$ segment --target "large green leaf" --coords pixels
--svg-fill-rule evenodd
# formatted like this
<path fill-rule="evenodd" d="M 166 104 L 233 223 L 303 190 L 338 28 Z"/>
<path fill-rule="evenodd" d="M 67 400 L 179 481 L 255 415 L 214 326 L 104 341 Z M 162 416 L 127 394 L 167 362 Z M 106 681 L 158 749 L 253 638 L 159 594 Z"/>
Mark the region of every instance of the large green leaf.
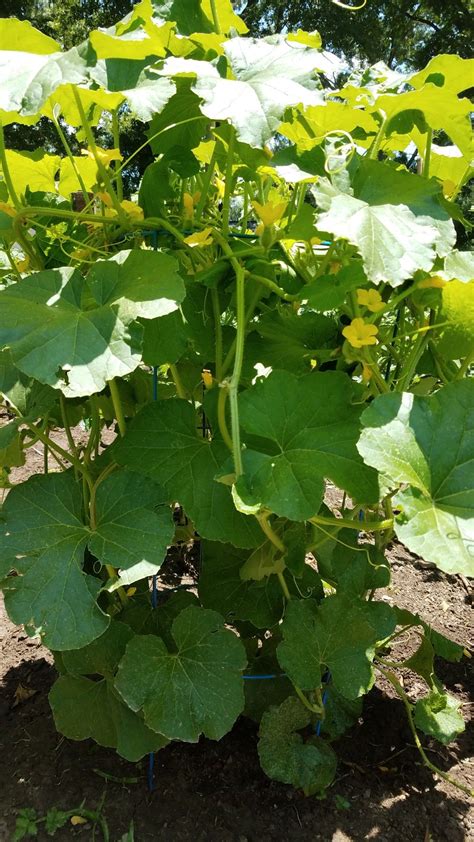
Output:
<path fill-rule="evenodd" d="M 438 690 L 434 690 L 430 693 L 417 701 L 414 707 L 414 720 L 417 727 L 427 735 L 435 738 L 443 744 L 447 744 L 454 740 L 465 728 L 465 722 L 459 711 L 461 704 L 457 699 L 449 694 L 442 693 Z"/>
<path fill-rule="evenodd" d="M 148 478 L 123 470 L 114 473 L 98 487 L 96 498 L 96 521 L 95 530 L 89 541 L 90 551 L 104 563 L 121 570 L 117 584 L 129 584 L 157 573 L 165 557 L 167 548 L 172 542 L 175 529 L 171 509 L 166 505 L 160 505 L 164 499 L 164 491 Z"/>
<path fill-rule="evenodd" d="M 8 558 L 20 554 L 25 555 L 14 562 L 19 575 L 5 581 L 5 602 L 8 613 L 13 622 L 33 626 L 41 635 L 45 645 L 58 650 L 76 648 L 86 645 L 105 631 L 110 620 L 98 607 L 90 579 L 81 571 L 87 536 L 81 517 L 82 500 L 79 488 L 70 474 L 52 474 L 44 476 L 35 476 L 11 491 L 4 504 L 0 538 L 2 551 Z"/>
<path fill-rule="evenodd" d="M 41 55 L 46 55 L 57 52 L 60 48 L 59 44 L 51 38 L 33 27 L 29 21 L 25 20 L 21 21 L 15 18 L 2 18 L 0 21 L 0 50 L 4 50 L 25 52 Z"/>
<path fill-rule="evenodd" d="M 123 702 L 110 681 L 105 679 L 94 681 L 87 678 L 69 675 L 63 675 L 58 678 L 48 695 L 56 727 L 67 738 L 75 740 L 94 739 L 99 745 L 116 749 L 119 755 L 132 762 L 136 762 L 150 752 L 157 751 L 169 742 L 165 738 L 148 728 L 141 717 L 135 713 Z"/>
<path fill-rule="evenodd" d="M 374 679 L 372 663 L 375 652 L 375 644 L 390 634 L 395 626 L 395 618 L 387 604 L 370 602 L 343 595 L 327 597 L 319 607 L 313 599 L 293 600 L 288 604 L 282 626 L 283 640 L 277 651 L 279 662 L 294 683 L 306 690 L 311 690 L 320 686 L 326 668 L 330 669 L 334 686 L 345 698 L 354 699 L 364 694 L 372 687 Z"/>
<path fill-rule="evenodd" d="M 253 331 L 246 340 L 245 364 L 244 373 L 250 381 L 255 375 L 255 368 L 257 363 L 277 369 L 287 370 L 297 374 L 304 374 L 311 370 L 311 361 L 329 355 L 338 342 L 338 331 L 335 321 L 318 313 L 310 312 L 296 313 L 287 306 L 279 310 L 266 313 L 255 323 Z M 307 292 L 305 287 L 301 293 L 301 298 L 310 298 L 312 286 L 311 284 Z"/>
<path fill-rule="evenodd" d="M 261 531 L 256 521 L 237 512 L 233 503 L 230 489 L 214 479 L 229 456 L 227 448 L 221 441 L 208 441 L 196 428 L 196 416 L 194 408 L 184 400 L 173 399 L 154 403 L 144 408 L 130 423 L 125 437 L 116 444 L 114 452 L 116 461 L 156 480 L 164 486 L 169 501 L 179 501 L 193 522 L 201 536 L 213 540 L 231 542 L 234 546 L 253 547 L 261 543 Z"/>
<path fill-rule="evenodd" d="M 287 372 L 273 372 L 270 376 L 242 394 L 239 399 L 241 425 L 248 434 L 247 449 L 243 453 L 245 474 L 237 484 L 240 496 L 246 502 L 253 504 L 259 503 L 278 515 L 297 521 L 307 519 L 318 512 L 324 493 L 324 479 L 330 479 L 339 487 L 349 492 L 353 498 L 361 502 L 375 502 L 378 498 L 377 476 L 363 464 L 357 453 L 356 445 L 360 428 L 360 408 L 352 404 L 353 386 L 347 376 L 339 372 L 314 373 L 300 379 Z"/>
<path fill-rule="evenodd" d="M 321 230 L 329 232 L 340 238 L 345 239 L 357 247 L 361 255 L 367 277 L 374 283 L 386 282 L 395 287 L 401 284 L 419 269 L 429 271 L 433 264 L 440 235 L 438 228 L 428 217 L 415 215 L 406 205 L 386 204 L 370 205 L 366 202 L 348 195 L 335 195 L 331 202 L 329 210 L 319 216 L 318 225 Z"/>
<path fill-rule="evenodd" d="M 120 663 L 115 686 L 129 707 L 134 711 L 143 710 L 145 721 L 149 727 L 170 739 L 197 742 L 201 733 L 212 739 L 219 739 L 231 728 L 244 706 L 243 684 L 241 673 L 247 663 L 243 645 L 234 633 L 224 628 L 224 619 L 214 611 L 190 606 L 182 611 L 171 625 L 176 650 L 170 653 L 161 639 L 151 636 L 137 636 L 131 640 Z"/>
<path fill-rule="evenodd" d="M 31 625 L 40 632 L 46 645 L 59 651 L 85 646 L 103 633 L 110 620 L 98 607 L 96 597 L 101 583 L 83 572 L 84 551 L 87 544 L 103 564 L 110 564 L 123 571 L 119 580 L 127 583 L 156 573 L 166 553 L 166 547 L 173 534 L 172 518 L 168 507 L 163 507 L 158 514 L 153 508 L 162 503 L 161 491 L 149 480 L 144 480 L 126 471 L 119 471 L 105 479 L 99 486 L 97 493 L 95 530 L 87 529 L 82 520 L 82 500 L 79 487 L 71 473 L 36 476 L 11 491 L 4 505 L 0 545 L 5 557 L 15 559 L 13 566 L 20 574 L 5 581 L 5 598 L 7 610 L 14 623 Z"/>
<path fill-rule="evenodd" d="M 259 733 L 258 753 L 263 770 L 272 779 L 303 789 L 306 795 L 322 792 L 333 781 L 337 766 L 337 758 L 332 748 L 321 737 L 311 736 L 305 742 L 298 732 L 306 728 L 310 723 L 311 717 L 309 712 L 296 697 L 292 696 L 282 702 L 278 708 L 273 707 L 263 715 Z"/>
<path fill-rule="evenodd" d="M 239 140 L 255 147 L 262 147 L 269 139 L 277 128 L 286 107 L 300 103 L 314 105 L 322 102 L 322 96 L 315 88 L 314 73 L 318 66 L 319 52 L 295 41 L 288 41 L 279 35 L 264 40 L 233 38 L 225 43 L 224 48 L 234 78 L 222 78 L 214 67 L 206 63 L 189 62 L 189 72 L 196 73 L 197 79 L 192 89 L 203 100 L 202 113 L 212 120 L 229 120 L 236 129 Z M 186 72 L 186 59 L 178 64 L 171 63 L 171 71 Z"/>
<path fill-rule="evenodd" d="M 49 97 L 58 87 L 69 83 L 79 85 L 87 82 L 87 68 L 86 61 L 78 48 L 74 47 L 66 53 L 36 54 L 26 51 L 11 52 L 5 49 L 0 52 L 0 110 L 24 116 L 36 116 Z M 21 66 L 21 74 L 17 71 Z"/>
<path fill-rule="evenodd" d="M 474 454 L 474 381 L 467 380 L 448 385 L 429 398 L 416 397 L 409 393 L 386 395 L 377 398 L 362 416 L 364 427 L 358 446 L 364 460 L 388 477 L 394 486 L 401 485 L 405 486 L 396 496 L 394 502 L 401 511 L 395 521 L 395 531 L 402 542 L 411 550 L 449 573 L 462 573 L 469 576 L 474 575 L 474 487 L 473 476 Z"/>
<path fill-rule="evenodd" d="M 176 262 L 167 255 L 138 250 L 121 252 L 109 261 L 98 261 L 89 274 L 87 285 L 78 271 L 71 268 L 49 270 L 26 277 L 0 292 L 0 344 L 11 347 L 13 360 L 20 370 L 40 381 L 62 390 L 70 398 L 100 392 L 109 380 L 129 374 L 139 365 L 142 329 L 134 320 L 138 317 L 153 318 L 176 310 L 185 293 L 183 283 L 176 271 Z"/>
<path fill-rule="evenodd" d="M 276 624 L 282 617 L 284 605 L 282 591 L 276 576 L 272 575 L 259 582 L 242 580 L 240 571 L 249 554 L 238 550 L 231 546 L 215 542 L 204 541 L 202 548 L 202 570 L 199 580 L 199 596 L 204 606 L 218 611 L 231 622 L 235 619 L 249 621 L 258 628 L 267 628 Z"/>

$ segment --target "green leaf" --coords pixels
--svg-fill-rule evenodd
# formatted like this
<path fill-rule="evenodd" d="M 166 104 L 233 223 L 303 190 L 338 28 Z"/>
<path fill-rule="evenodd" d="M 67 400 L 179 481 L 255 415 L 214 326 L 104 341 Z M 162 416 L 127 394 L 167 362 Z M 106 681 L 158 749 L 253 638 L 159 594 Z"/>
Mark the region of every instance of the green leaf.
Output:
<path fill-rule="evenodd" d="M 407 81 L 412 87 L 417 89 L 422 87 L 425 83 L 431 81 L 436 85 L 452 92 L 458 94 L 466 89 L 466 80 L 474 70 L 474 60 L 462 58 L 458 55 L 450 54 L 442 54 L 436 56 L 430 60 L 424 69 L 408 77 Z"/>
<path fill-rule="evenodd" d="M 315 89 L 314 72 L 318 64 L 319 52 L 300 43 L 286 40 L 283 36 L 273 36 L 262 40 L 234 38 L 225 43 L 224 48 L 234 78 L 222 78 L 211 65 L 204 63 L 199 68 L 190 63 L 189 70 L 197 73 L 197 80 L 193 87 L 194 92 L 203 100 L 202 113 L 211 120 L 229 120 L 236 129 L 239 140 L 255 147 L 263 147 L 277 128 L 287 107 L 300 103 L 311 105 L 322 101 L 322 95 Z M 185 59 L 180 66 L 185 73 Z"/>
<path fill-rule="evenodd" d="M 152 478 L 164 486 L 169 502 L 178 500 L 194 523 L 200 535 L 211 540 L 229 541 L 236 546 L 252 547 L 261 543 L 261 530 L 254 519 L 248 518 L 236 511 L 229 488 L 214 479 L 228 457 L 228 448 L 220 441 L 208 442 L 196 428 L 197 419 L 193 406 L 183 400 L 173 399 L 153 403 L 143 409 L 129 424 L 125 437 L 115 445 L 114 452 L 116 461 Z"/>
<path fill-rule="evenodd" d="M 33 27 L 30 21 L 4 17 L 0 21 L 0 50 L 26 52 L 41 55 L 47 55 L 60 50 L 60 45 L 56 41 Z"/>
<path fill-rule="evenodd" d="M 6 158 L 9 172 L 14 184 L 17 194 L 25 194 L 27 187 L 33 192 L 56 192 L 55 179 L 61 160 L 59 156 L 46 154 L 43 149 L 38 149 L 33 152 L 19 152 L 12 150 L 6 150 Z"/>
<path fill-rule="evenodd" d="M 464 652 L 464 647 L 448 638 L 436 631 L 417 614 L 414 614 L 405 609 L 401 609 L 394 605 L 394 611 L 397 618 L 397 625 L 414 625 L 422 627 L 425 635 L 430 642 L 436 655 L 446 660 L 454 663 L 458 662 L 462 659 Z"/>
<path fill-rule="evenodd" d="M 86 61 L 78 48 L 74 47 L 66 53 L 55 52 L 49 55 L 37 54 L 22 50 L 13 54 L 7 50 L 0 51 L 0 110 L 26 116 L 37 116 L 40 109 L 51 95 L 58 87 L 69 83 L 77 85 L 84 84 L 87 80 L 87 72 Z M 21 73 L 17 72 L 21 65 Z"/>
<path fill-rule="evenodd" d="M 54 835 L 58 829 L 65 826 L 70 818 L 70 813 L 58 810 L 55 806 L 54 808 L 49 809 L 46 815 L 45 826 L 45 830 L 48 835 Z"/>
<path fill-rule="evenodd" d="M 336 195 L 331 202 L 330 209 L 319 216 L 318 227 L 348 241 L 359 249 L 368 279 L 374 283 L 386 282 L 395 287 L 401 284 L 419 269 L 429 271 L 433 264 L 440 235 L 439 230 L 428 217 L 417 217 L 406 205 L 382 204 L 372 206 L 365 202 L 348 195 Z M 448 239 L 442 245 L 447 249 Z M 449 243 L 453 244 L 452 238 L 450 233 Z"/>
<path fill-rule="evenodd" d="M 273 708 L 263 715 L 260 728 L 258 750 L 261 766 L 268 777 L 304 790 L 306 795 L 323 792 L 334 779 L 337 766 L 337 758 L 332 748 L 321 738 L 312 736 L 305 742 L 298 732 L 310 725 L 310 714 L 296 697 L 292 696 L 283 701 L 279 708 Z"/>
<path fill-rule="evenodd" d="M 456 279 L 465 283 L 474 280 L 474 254 L 470 251 L 462 251 L 454 250 L 445 258 L 444 268 L 440 275 L 446 280 Z"/>
<path fill-rule="evenodd" d="M 358 501 L 373 502 L 378 498 L 376 475 L 365 466 L 357 455 L 356 444 L 359 433 L 360 408 L 352 404 L 353 385 L 345 375 L 337 372 L 314 373 L 300 379 L 287 372 L 273 372 L 270 376 L 239 396 L 240 422 L 246 432 L 256 437 L 257 450 L 250 437 L 247 441 L 248 449 L 244 451 L 244 476 L 237 482 L 237 492 L 246 503 L 259 503 L 278 515 L 295 521 L 304 520 L 317 513 L 323 500 L 325 479 L 330 479 Z"/>
<path fill-rule="evenodd" d="M 271 638 L 266 638 L 258 649 L 255 657 L 249 657 L 249 663 L 246 669 L 246 676 L 257 676 L 253 679 L 249 678 L 244 681 L 245 703 L 245 709 L 244 714 L 256 722 L 260 722 L 265 712 L 273 705 L 280 705 L 289 695 L 294 693 L 293 687 L 290 681 L 282 672 L 275 655 L 275 640 Z M 264 675 L 273 677 L 262 679 L 258 677 Z"/>
<path fill-rule="evenodd" d="M 117 585 L 128 585 L 143 578 L 156 574 L 166 556 L 167 548 L 172 542 L 175 529 L 171 510 L 168 505 L 160 505 L 164 499 L 164 491 L 149 479 L 127 471 L 122 470 L 115 472 L 99 485 L 96 497 L 96 520 L 95 531 L 89 540 L 89 549 L 102 563 L 121 569 Z"/>
<path fill-rule="evenodd" d="M 417 701 L 414 708 L 414 720 L 416 727 L 429 736 L 433 737 L 445 745 L 454 740 L 466 728 L 463 718 L 459 712 L 460 702 L 451 695 L 441 693 L 434 689 L 429 695 Z"/>
<path fill-rule="evenodd" d="M 265 578 L 262 582 L 244 581 L 239 573 L 249 554 L 238 550 L 230 545 L 216 542 L 202 541 L 202 568 L 199 580 L 199 596 L 204 607 L 216 610 L 230 622 L 234 619 L 248 621 L 258 628 L 268 628 L 274 626 L 281 619 L 284 608 L 284 599 L 277 577 L 273 575 Z"/>
<path fill-rule="evenodd" d="M 331 740 L 335 740 L 341 737 L 357 722 L 363 711 L 363 698 L 351 699 L 347 699 L 337 691 L 331 683 L 325 687 L 324 692 L 325 704 L 324 702 L 325 715 L 321 725 L 321 734 Z"/>
<path fill-rule="evenodd" d="M 69 398 L 100 392 L 109 380 L 129 374 L 139 365 L 142 329 L 134 320 L 138 317 L 153 318 L 176 310 L 185 293 L 183 283 L 176 271 L 176 262 L 167 255 L 138 250 L 121 252 L 109 261 L 98 261 L 90 272 L 87 286 L 78 271 L 68 268 L 49 270 L 26 277 L 0 292 L 0 343 L 9 345 L 14 363 L 27 375 L 61 390 Z"/>
<path fill-rule="evenodd" d="M 67 672 L 76 676 L 98 674 L 106 678 L 113 678 L 119 662 L 125 653 L 126 645 L 133 636 L 133 632 L 129 626 L 119 620 L 112 620 L 104 633 L 82 649 L 66 650 L 61 653 L 62 663 Z"/>
<path fill-rule="evenodd" d="M 162 491 L 154 484 L 126 471 L 118 471 L 108 477 L 97 487 L 95 529 L 87 529 L 82 521 L 82 501 L 79 487 L 71 473 L 36 476 L 11 491 L 3 507 L 4 522 L 0 536 L 1 546 L 7 559 L 21 556 L 13 565 L 20 575 L 8 579 L 4 587 L 7 611 L 13 622 L 31 624 L 42 634 L 45 644 L 54 650 L 79 649 L 101 635 L 108 626 L 109 617 L 101 612 L 96 602 L 99 580 L 85 576 L 82 569 L 86 544 L 103 564 L 109 564 L 122 570 L 118 582 L 127 584 L 157 572 L 165 556 L 167 543 L 171 541 L 174 530 L 171 514 L 167 507 L 155 513 L 154 508 L 162 504 Z"/>
<path fill-rule="evenodd" d="M 367 284 L 367 278 L 360 263 L 352 260 L 349 265 L 345 266 L 335 274 L 322 275 L 305 287 L 301 295 L 307 301 L 308 305 L 316 310 L 323 312 L 339 308 L 344 302 L 349 292 Z"/>
<path fill-rule="evenodd" d="M 283 640 L 277 651 L 279 662 L 294 683 L 304 690 L 311 690 L 320 686 L 324 672 L 329 667 L 335 689 L 348 699 L 355 699 L 368 691 L 373 684 L 374 678 L 372 666 L 376 643 L 390 634 L 395 626 L 395 619 L 389 607 L 383 603 L 371 603 L 343 595 L 327 597 L 319 607 L 313 599 L 293 600 L 288 604 L 282 626 Z"/>
<path fill-rule="evenodd" d="M 254 326 L 254 330 L 246 340 L 244 375 L 250 380 L 255 376 L 255 370 L 258 363 L 277 369 L 288 370 L 294 374 L 307 373 L 311 368 L 311 360 L 329 356 L 332 350 L 336 347 L 338 340 L 337 326 L 334 320 L 320 314 L 308 312 L 297 314 L 286 306 L 280 310 L 264 314 Z M 306 298 L 306 287 L 301 292 L 302 298 Z"/>
<path fill-rule="evenodd" d="M 471 109 L 470 102 L 466 99 L 459 98 L 455 92 L 447 87 L 438 85 L 427 81 L 421 88 L 401 94 L 387 94 L 378 98 L 376 102 L 376 108 L 383 111 L 388 119 L 387 132 L 396 126 L 396 117 L 403 112 L 421 112 L 429 126 L 434 130 L 443 130 L 469 160 L 471 156 L 471 136 L 472 132 L 469 115 Z"/>
<path fill-rule="evenodd" d="M 318 561 L 318 568 L 324 579 L 330 581 L 336 588 L 338 593 L 345 593 L 363 598 L 369 591 L 388 586 L 390 582 L 390 566 L 382 551 L 370 544 L 360 544 L 357 533 L 353 530 L 346 529 L 339 530 L 331 548 L 327 544 L 324 552 L 320 554 L 317 548 L 313 551 Z"/>
<path fill-rule="evenodd" d="M 132 762 L 136 762 L 150 752 L 158 750 L 168 743 L 164 737 L 147 727 L 142 718 L 131 710 L 122 700 L 115 690 L 111 682 L 104 679 L 100 681 L 93 681 L 87 678 L 62 675 L 54 684 L 49 694 L 49 699 L 56 727 L 67 738 L 75 740 L 94 739 L 99 745 L 116 749 L 119 755 Z"/>
<path fill-rule="evenodd" d="M 237 636 L 225 628 L 223 618 L 215 612 L 191 606 L 182 611 L 171 625 L 176 651 L 169 652 L 161 639 L 150 636 L 136 636 L 128 645 L 125 655 L 120 664 L 115 686 L 127 705 L 134 711 L 142 709 L 146 724 L 154 730 L 170 739 L 178 739 L 189 742 L 197 742 L 201 733 L 212 739 L 219 739 L 231 728 L 244 706 L 243 684 L 241 675 L 246 663 L 245 650 Z"/>
<path fill-rule="evenodd" d="M 87 541 L 87 534 L 81 519 L 82 500 L 79 488 L 71 474 L 50 474 L 43 476 L 35 476 L 11 490 L 3 506 L 4 521 L 1 525 L 0 539 L 2 550 L 11 559 L 16 553 L 27 556 L 17 560 L 15 566 L 20 575 L 7 579 L 4 585 L 6 607 L 11 620 L 18 624 L 32 624 L 41 634 L 45 645 L 54 650 L 80 648 L 104 633 L 110 620 L 98 607 L 87 578 L 82 571 L 83 554 Z"/>
<path fill-rule="evenodd" d="M 474 484 L 472 480 L 472 467 L 474 460 L 474 440 L 472 420 L 474 405 L 474 381 L 467 380 L 448 385 L 429 398 L 418 397 L 409 393 L 386 395 L 378 397 L 361 417 L 364 425 L 358 448 L 366 463 L 380 470 L 395 486 L 402 484 L 406 486 L 394 498 L 395 506 L 401 510 L 395 521 L 395 530 L 400 540 L 412 551 L 449 573 L 461 573 L 468 576 L 474 575 Z"/>
<path fill-rule="evenodd" d="M 417 650 L 407 659 L 403 662 L 402 666 L 413 671 L 425 680 L 426 683 L 431 689 L 434 685 L 434 650 L 428 636 L 423 636 Z"/>

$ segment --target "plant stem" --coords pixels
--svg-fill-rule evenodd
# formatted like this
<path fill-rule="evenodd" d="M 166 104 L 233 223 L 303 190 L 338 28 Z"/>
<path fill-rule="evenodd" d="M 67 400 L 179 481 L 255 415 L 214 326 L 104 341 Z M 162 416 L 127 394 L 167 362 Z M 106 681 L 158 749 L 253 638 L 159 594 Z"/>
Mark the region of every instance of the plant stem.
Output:
<path fill-rule="evenodd" d="M 324 525 L 332 527 L 344 528 L 348 528 L 359 531 L 370 532 L 377 532 L 387 530 L 393 528 L 393 518 L 386 519 L 381 521 L 365 521 L 361 522 L 342 518 L 333 518 L 316 515 L 307 520 L 316 525 Z"/>
<path fill-rule="evenodd" d="M 471 351 L 465 358 L 461 364 L 455 377 L 455 380 L 459 380 L 463 378 L 467 373 L 471 364 L 474 362 L 474 346 Z"/>
<path fill-rule="evenodd" d="M 417 733 L 412 714 L 412 705 L 408 697 L 397 678 L 391 671 L 383 669 L 378 666 L 379 670 L 394 688 L 402 701 L 405 707 L 410 728 L 417 748 L 425 765 L 433 772 L 455 787 L 462 791 L 470 797 L 474 797 L 474 790 L 460 783 L 434 765 L 429 759 L 426 754 Z"/>
<path fill-rule="evenodd" d="M 94 136 L 92 131 L 88 123 L 79 93 L 76 87 L 72 86 L 73 93 L 78 110 L 84 132 L 89 146 L 97 166 L 98 172 L 109 195 L 120 220 L 125 221 L 127 218 L 114 189 L 112 182 L 107 169 L 102 162 L 99 156 Z"/>
<path fill-rule="evenodd" d="M 269 514 L 262 514 L 257 517 L 260 526 L 267 537 L 276 548 L 281 552 L 285 554 L 286 552 L 286 547 L 270 525 L 268 518 L 269 518 Z"/>
<path fill-rule="evenodd" d="M 13 183 L 9 169 L 6 153 L 3 128 L 3 125 L 0 119 L 0 162 L 6 186 L 11 200 L 14 206 L 17 211 L 22 207 L 15 189 Z"/>
<path fill-rule="evenodd" d="M 288 294 L 273 281 L 263 276 L 252 273 L 248 276 L 250 280 L 254 280 L 265 286 L 273 292 L 275 292 L 279 297 L 288 302 L 300 301 L 304 296 L 304 290 L 296 294 Z"/>
<path fill-rule="evenodd" d="M 70 146 L 59 122 L 59 120 L 56 116 L 53 109 L 53 113 L 52 120 L 70 163 L 75 174 L 82 192 L 86 206 L 89 202 L 89 194 L 84 181 L 78 167 L 71 150 Z"/>
<path fill-rule="evenodd" d="M 179 398 L 183 399 L 187 399 L 186 391 L 182 383 L 177 366 L 174 364 L 169 364 L 169 370 L 173 380 L 175 384 L 177 394 Z"/>
<path fill-rule="evenodd" d="M 430 170 L 431 154 L 433 134 L 433 130 L 429 127 L 427 131 L 427 136 L 424 155 L 422 175 L 428 179 L 429 177 Z"/>
<path fill-rule="evenodd" d="M 385 135 L 386 130 L 388 123 L 388 119 L 386 115 L 379 111 L 378 113 L 382 116 L 382 121 L 379 130 L 369 151 L 367 157 L 372 160 L 377 160 L 381 144 Z"/>
<path fill-rule="evenodd" d="M 215 30 L 217 34 L 221 34 L 222 30 L 221 30 L 219 18 L 217 8 L 216 0 L 210 0 L 211 9 Z"/>
<path fill-rule="evenodd" d="M 112 112 L 112 127 L 114 147 L 120 151 L 120 130 L 118 108 Z M 116 188 L 119 202 L 123 201 L 123 182 L 122 173 L 120 167 L 120 162 L 116 161 L 114 167 L 117 185 Z"/>
<path fill-rule="evenodd" d="M 229 385 L 229 399 L 231 415 L 231 423 L 234 463 L 235 471 L 237 480 L 243 473 L 243 468 L 240 438 L 239 410 L 238 405 L 238 391 L 243 361 L 245 334 L 245 269 L 239 265 L 238 271 L 236 273 L 236 292 L 237 304 L 236 308 L 237 326 L 236 344 L 233 373 Z"/>
<path fill-rule="evenodd" d="M 217 156 L 217 143 L 215 143 L 214 149 L 205 175 L 202 183 L 201 192 L 201 196 L 194 212 L 194 219 L 196 223 L 200 222 L 204 207 L 207 200 L 214 173 Z"/>
<path fill-rule="evenodd" d="M 61 415 L 66 436 L 70 449 L 76 460 L 80 462 L 76 444 L 72 435 L 71 428 L 68 419 L 66 402 L 63 394 L 60 392 L 60 407 Z M 76 467 L 74 467 L 76 480 L 77 480 L 78 476 L 78 471 Z"/>
<path fill-rule="evenodd" d="M 109 388 L 113 404 L 115 416 L 118 424 L 120 434 L 123 438 L 126 432 L 126 424 L 121 400 L 116 380 L 112 378 L 108 383 Z"/>
<path fill-rule="evenodd" d="M 261 297 L 262 293 L 261 285 L 257 283 L 251 295 L 250 300 L 245 316 L 245 327 L 247 327 L 253 315 L 256 305 Z M 235 352 L 236 340 L 234 340 L 230 347 L 223 364 L 223 376 L 225 376 L 231 364 Z"/>
<path fill-rule="evenodd" d="M 323 709 L 317 706 L 312 704 L 307 698 L 303 691 L 297 685 L 292 682 L 296 693 L 304 706 L 313 713 L 320 715 L 323 713 Z"/>
<path fill-rule="evenodd" d="M 223 343 L 221 317 L 219 295 L 217 289 L 211 289 L 211 297 L 213 309 L 215 333 L 215 353 L 216 357 L 215 362 L 215 376 L 218 382 L 220 382 L 222 378 L 223 350 Z"/>
<path fill-rule="evenodd" d="M 235 473 L 237 480 L 243 473 L 243 469 L 240 438 L 240 431 L 238 401 L 238 391 L 243 361 L 246 325 L 245 298 L 245 270 L 231 250 L 225 238 L 217 230 L 213 228 L 213 237 L 228 257 L 234 269 L 236 280 L 236 315 L 237 327 L 235 345 L 235 352 L 233 373 L 228 386 L 231 417 L 231 425 Z"/>
<path fill-rule="evenodd" d="M 222 216 L 222 236 L 227 237 L 229 232 L 230 204 L 232 192 L 234 148 L 235 148 L 235 131 L 233 127 L 229 125 L 229 138 L 226 169 L 225 180 L 225 189 L 223 201 Z"/>
<path fill-rule="evenodd" d="M 218 402 L 217 406 L 218 424 L 220 432 L 225 443 L 231 452 L 233 452 L 233 442 L 228 430 L 225 411 L 227 401 L 228 393 L 227 385 L 221 384 L 219 388 Z"/>

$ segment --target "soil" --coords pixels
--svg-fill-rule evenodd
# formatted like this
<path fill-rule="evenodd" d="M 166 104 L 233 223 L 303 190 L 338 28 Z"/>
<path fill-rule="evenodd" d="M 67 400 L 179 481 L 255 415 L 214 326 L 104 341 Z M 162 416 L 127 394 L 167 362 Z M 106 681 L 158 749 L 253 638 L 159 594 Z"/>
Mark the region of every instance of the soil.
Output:
<path fill-rule="evenodd" d="M 133 819 L 136 842 L 195 840 L 218 842 L 301 842 L 361 840 L 427 842 L 461 842 L 474 839 L 474 810 L 467 797 L 423 767 L 400 703 L 382 682 L 366 698 L 360 722 L 335 746 L 339 759 L 338 774 L 325 799 L 308 798 L 288 787 L 269 780 L 260 769 L 257 753 L 257 727 L 246 719 L 239 720 L 231 733 L 218 742 L 203 740 L 197 745 L 173 743 L 158 754 L 155 763 L 155 789 L 147 791 L 147 760 L 133 765 L 89 741 L 71 742 L 56 733 L 46 695 L 56 677 L 49 652 L 9 621 L 0 603 L 0 842 L 11 841 L 19 809 L 32 806 L 41 816 L 52 807 L 71 811 L 82 803 L 92 811 L 102 801 L 111 842 L 119 842 Z M 419 613 L 437 629 L 467 647 L 472 647 L 472 612 L 468 581 L 442 574 L 409 555 L 401 546 L 395 544 L 390 553 L 393 571 L 392 586 L 379 597 Z M 423 738 L 423 744 L 434 764 L 466 785 L 474 786 L 474 729 L 470 728 L 447 747 Z M 466 719 L 472 709 L 472 661 L 466 658 L 459 664 L 438 663 L 437 672 L 451 693 L 461 701 Z M 74 827 L 69 824 L 55 834 L 57 840 L 93 840 L 95 831 L 90 823 Z M 16 472 L 15 481 L 43 467 L 40 449 L 29 454 L 29 464 Z M 421 691 L 421 682 L 407 672 L 403 681 L 412 697 Z M 412 643 L 409 638 L 398 647 L 397 656 L 409 653 Z M 33 694 L 18 702 L 20 686 Z M 41 828 L 37 837 L 40 842 L 49 838 Z"/>

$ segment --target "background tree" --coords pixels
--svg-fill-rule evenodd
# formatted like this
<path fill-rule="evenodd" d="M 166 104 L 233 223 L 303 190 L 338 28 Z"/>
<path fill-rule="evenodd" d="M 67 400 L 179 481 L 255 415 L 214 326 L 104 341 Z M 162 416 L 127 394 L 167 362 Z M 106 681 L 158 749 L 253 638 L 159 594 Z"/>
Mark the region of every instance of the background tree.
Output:
<path fill-rule="evenodd" d="M 291 3 L 286 0 L 249 0 L 240 4 L 241 14 L 252 32 L 260 34 L 276 33 L 285 29 L 292 31 L 300 27 L 306 30 L 318 30 L 327 49 L 343 54 L 349 59 L 358 58 L 371 64 L 383 60 L 392 68 L 399 66 L 421 68 L 435 55 L 441 52 L 456 53 L 466 58 L 471 54 L 474 26 L 468 0 L 372 0 L 368 0 L 364 8 L 356 12 L 350 12 L 326 0 L 301 0 Z"/>

